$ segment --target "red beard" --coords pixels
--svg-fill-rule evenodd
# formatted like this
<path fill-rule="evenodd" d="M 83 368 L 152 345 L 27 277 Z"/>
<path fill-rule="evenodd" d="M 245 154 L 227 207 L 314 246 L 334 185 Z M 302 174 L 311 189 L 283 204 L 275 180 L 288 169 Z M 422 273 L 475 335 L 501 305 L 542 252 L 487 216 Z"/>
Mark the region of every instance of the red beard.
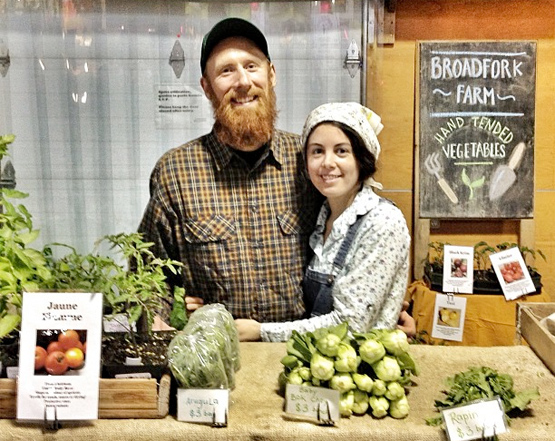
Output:
<path fill-rule="evenodd" d="M 273 88 L 268 88 L 267 92 L 258 88 L 254 88 L 249 91 L 249 95 L 258 95 L 258 105 L 253 108 L 243 108 L 231 105 L 231 101 L 237 94 L 231 89 L 218 104 L 213 93 L 209 93 L 214 111 L 215 124 L 214 129 L 219 141 L 240 150 L 249 151 L 256 150 L 270 140 L 277 116 L 275 92 Z"/>

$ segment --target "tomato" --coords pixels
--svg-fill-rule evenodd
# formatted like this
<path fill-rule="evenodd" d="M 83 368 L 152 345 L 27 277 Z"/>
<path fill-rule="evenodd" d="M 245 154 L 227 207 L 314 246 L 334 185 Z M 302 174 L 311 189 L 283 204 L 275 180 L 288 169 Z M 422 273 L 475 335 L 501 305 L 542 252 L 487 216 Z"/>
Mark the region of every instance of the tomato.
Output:
<path fill-rule="evenodd" d="M 84 363 L 84 355 L 81 349 L 77 348 L 71 348 L 65 352 L 65 358 L 70 368 L 77 369 L 82 367 Z"/>
<path fill-rule="evenodd" d="M 45 363 L 45 367 L 47 372 L 52 375 L 61 375 L 65 373 L 68 369 L 68 363 L 65 357 L 64 352 L 59 351 L 55 351 L 48 354 Z"/>
<path fill-rule="evenodd" d="M 73 347 L 68 349 L 77 348 L 84 352 L 84 345 L 81 341 L 77 341 Z M 67 352 L 67 349 L 66 350 Z"/>
<path fill-rule="evenodd" d="M 62 346 L 63 350 L 67 350 L 77 346 L 78 342 L 80 342 L 80 338 L 78 333 L 74 330 L 68 330 L 61 332 L 58 336 L 58 340 Z"/>
<path fill-rule="evenodd" d="M 57 351 L 59 351 L 63 352 L 64 350 L 60 342 L 58 341 L 51 341 L 47 347 L 47 352 L 49 353 Z"/>
<path fill-rule="evenodd" d="M 35 351 L 35 371 L 43 368 L 48 354 L 46 349 L 40 346 L 36 346 Z"/>

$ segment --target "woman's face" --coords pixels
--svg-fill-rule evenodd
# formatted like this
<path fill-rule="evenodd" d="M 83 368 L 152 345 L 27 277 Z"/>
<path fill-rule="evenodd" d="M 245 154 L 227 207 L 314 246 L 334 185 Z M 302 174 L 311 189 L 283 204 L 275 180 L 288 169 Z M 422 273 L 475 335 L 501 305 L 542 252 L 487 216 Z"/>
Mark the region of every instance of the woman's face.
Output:
<path fill-rule="evenodd" d="M 306 149 L 307 167 L 310 179 L 317 189 L 331 201 L 335 200 L 344 202 L 345 206 L 351 203 L 360 188 L 359 175 L 359 165 L 354 155 L 350 140 L 341 129 L 332 124 L 322 123 L 313 130 L 308 139 Z"/>

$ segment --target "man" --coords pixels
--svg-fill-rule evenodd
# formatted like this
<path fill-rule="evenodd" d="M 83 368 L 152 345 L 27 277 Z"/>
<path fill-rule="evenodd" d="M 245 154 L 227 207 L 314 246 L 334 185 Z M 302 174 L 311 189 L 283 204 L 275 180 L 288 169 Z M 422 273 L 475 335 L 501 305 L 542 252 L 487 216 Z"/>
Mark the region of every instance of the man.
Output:
<path fill-rule="evenodd" d="M 171 282 L 185 286 L 190 310 L 203 303 L 222 302 L 235 317 L 250 318 L 260 321 L 286 321 L 301 317 L 304 311 L 301 284 L 307 253 L 308 241 L 321 199 L 305 177 L 303 158 L 298 136 L 274 129 L 277 114 L 275 93 L 276 75 L 263 34 L 252 23 L 236 18 L 229 18 L 218 23 L 204 38 L 201 55 L 202 87 L 213 106 L 215 121 L 212 132 L 166 153 L 157 163 L 149 181 L 151 197 L 139 228 L 147 240 L 155 243 L 154 252 L 161 257 L 169 257 L 183 262 L 182 280 Z"/>
<path fill-rule="evenodd" d="M 264 35 L 248 21 L 229 17 L 217 23 L 204 37 L 201 54 L 201 86 L 213 106 L 215 122 L 211 133 L 169 151 L 156 164 L 150 179 L 150 199 L 139 228 L 146 240 L 154 242 L 154 253 L 161 257 L 179 260 L 184 264 L 181 281 L 172 279 L 171 283 L 185 286 L 187 310 L 193 311 L 204 303 L 222 303 L 237 318 L 248 318 L 262 322 L 288 321 L 300 318 L 304 312 L 301 284 L 307 257 L 308 242 L 322 199 L 307 179 L 299 136 L 274 129 L 277 116 L 275 91 L 276 75 Z"/>

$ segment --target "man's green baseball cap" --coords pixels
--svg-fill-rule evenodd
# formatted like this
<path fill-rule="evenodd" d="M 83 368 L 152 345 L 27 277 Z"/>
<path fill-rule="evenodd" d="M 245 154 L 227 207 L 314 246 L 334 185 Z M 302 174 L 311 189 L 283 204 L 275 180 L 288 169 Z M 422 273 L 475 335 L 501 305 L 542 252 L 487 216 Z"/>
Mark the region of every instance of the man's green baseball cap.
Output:
<path fill-rule="evenodd" d="M 204 36 L 202 44 L 200 66 L 203 73 L 205 69 L 207 61 L 211 53 L 218 43 L 227 38 L 234 37 L 243 37 L 250 40 L 261 50 L 268 60 L 270 60 L 267 43 L 266 39 L 260 30 L 254 25 L 248 21 L 240 18 L 230 17 L 219 22 Z"/>

